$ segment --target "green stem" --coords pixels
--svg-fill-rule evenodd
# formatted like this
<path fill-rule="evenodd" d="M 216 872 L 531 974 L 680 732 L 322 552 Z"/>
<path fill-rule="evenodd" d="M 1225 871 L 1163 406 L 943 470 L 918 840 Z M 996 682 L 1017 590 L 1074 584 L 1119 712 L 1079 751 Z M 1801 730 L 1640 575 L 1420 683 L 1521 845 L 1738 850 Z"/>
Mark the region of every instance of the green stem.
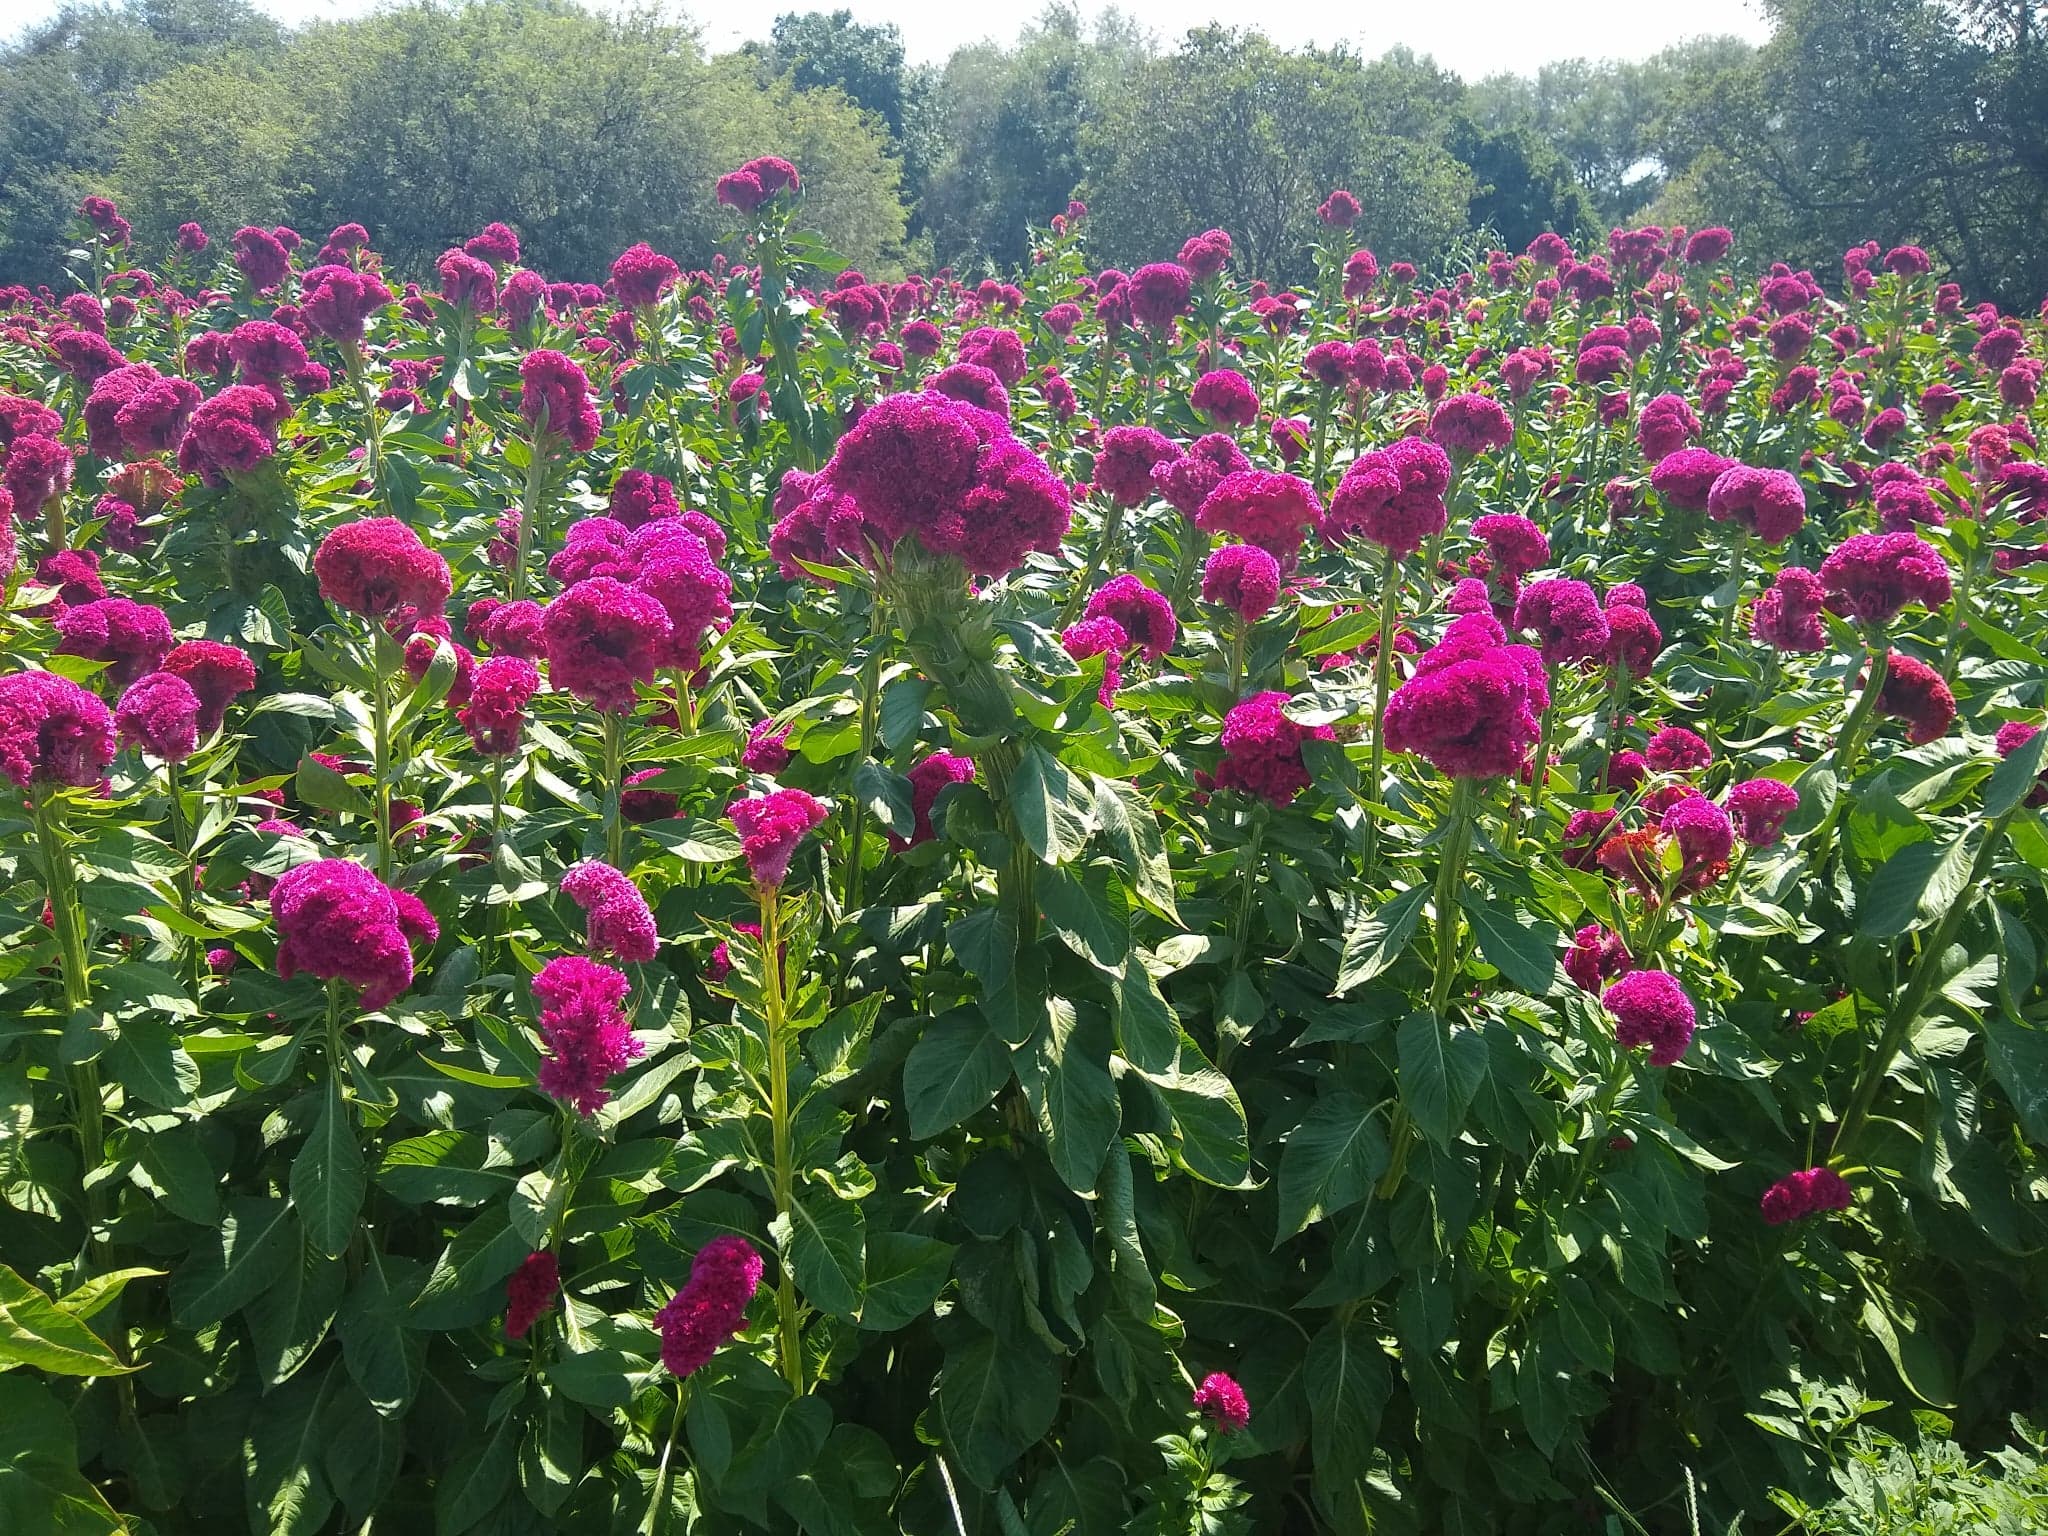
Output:
<path fill-rule="evenodd" d="M 1955 610 L 1940 669 L 1943 680 L 1953 683 L 1962 646 L 1967 635 L 1971 593 L 1978 573 L 1979 551 L 1973 548 L 1958 578 L 1954 594 Z"/>
<path fill-rule="evenodd" d="M 1391 546 L 1382 551 L 1380 609 L 1376 644 L 1374 705 L 1372 719 L 1372 739 L 1367 783 L 1365 869 L 1369 875 L 1377 862 L 1379 823 L 1374 811 L 1384 790 L 1385 739 L 1384 722 L 1391 690 L 1393 644 L 1392 639 L 1400 591 L 1399 556 Z"/>
<path fill-rule="evenodd" d="M 392 760 L 390 674 L 396 659 L 390 655 L 393 645 L 373 619 L 371 638 L 373 752 L 373 794 L 378 850 L 378 877 L 388 885 L 392 876 L 394 849 L 391 821 L 391 766 Z"/>
<path fill-rule="evenodd" d="M 1123 508 L 1112 499 L 1104 511 L 1098 536 L 1091 551 L 1088 563 L 1062 610 L 1057 627 L 1062 630 L 1075 621 L 1096 586 L 1121 527 Z"/>
<path fill-rule="evenodd" d="M 684 1420 L 688 1397 L 688 1381 L 678 1381 L 675 1390 L 675 1403 L 670 1418 L 668 1433 L 663 1443 L 647 1509 L 637 1529 L 637 1536 L 659 1536 L 669 1527 L 669 1513 L 674 1475 L 674 1460 Z"/>
<path fill-rule="evenodd" d="M 1560 1210 L 1567 1213 L 1577 1202 L 1590 1178 L 1610 1122 L 1615 1102 L 1632 1075 L 1633 1059 L 1627 1052 L 1614 1049 L 1608 1063 L 1604 1083 L 1595 1103 L 1591 1138 L 1586 1150 L 1582 1153 Z"/>
<path fill-rule="evenodd" d="M 1242 972 L 1247 969 L 1246 957 L 1250 942 L 1252 919 L 1258 900 L 1263 842 L 1267 820 L 1267 806 L 1262 800 L 1253 811 L 1250 833 L 1241 864 L 1239 903 L 1233 922 L 1231 964 Z M 1228 1061 L 1234 1042 L 1220 1026 L 1217 1032 L 1217 1066 L 1221 1069 Z"/>
<path fill-rule="evenodd" d="M 779 892 L 765 888 L 757 889 L 761 927 L 762 998 L 768 1037 L 774 1197 L 777 1215 L 789 1247 L 779 1256 L 777 1285 L 779 1353 L 783 1372 L 795 1395 L 804 1393 L 800 1332 L 792 1262 L 793 1240 L 793 1172 L 791 1146 L 793 1107 L 790 1102 L 789 1038 L 782 972 Z"/>
<path fill-rule="evenodd" d="M 1824 821 L 1815 831 L 1811 868 L 1818 869 L 1829 853 L 1835 829 L 1846 805 L 1866 734 L 1875 712 L 1888 673 L 1889 648 L 1881 625 L 1871 625 L 1866 637 L 1868 656 L 1868 678 L 1838 738 L 1832 764 L 1836 782 L 1836 798 Z"/>
<path fill-rule="evenodd" d="M 373 500 L 380 506 L 385 505 L 381 461 L 381 425 L 377 414 L 376 397 L 372 390 L 360 341 L 350 340 L 343 347 L 346 372 L 354 388 L 365 423 L 365 464 L 367 477 L 370 481 Z"/>
<path fill-rule="evenodd" d="M 879 593 L 872 598 L 868 644 L 860 675 L 860 748 L 855 769 L 871 760 L 877 742 L 882 642 L 886 617 Z M 855 792 L 850 813 L 844 909 L 849 912 L 859 909 L 863 900 L 864 868 L 865 798 Z"/>
<path fill-rule="evenodd" d="M 1973 900 L 1965 898 L 1951 902 L 1915 960 L 1910 978 L 1892 1013 L 1875 1055 L 1866 1062 L 1830 1147 L 1832 1160 L 1844 1157 L 1870 1114 L 1884 1081 L 1938 984 L 1942 957 L 1955 940 Z M 1979 892 L 1987 878 L 2011 818 L 2024 802 L 2023 797 L 1989 824 L 1961 890 L 1967 893 Z"/>
<path fill-rule="evenodd" d="M 1623 724 L 1632 677 L 1627 665 L 1617 661 L 1614 666 L 1605 736 L 1607 764 L 1603 767 L 1601 788 L 1613 789 L 1610 771 L 1613 757 L 1621 748 Z"/>
<path fill-rule="evenodd" d="M 1547 784 L 1550 754 L 1553 738 L 1556 709 L 1554 701 L 1541 710 L 1537 748 L 1531 771 L 1531 831 L 1542 810 Z"/>
<path fill-rule="evenodd" d="M 196 886 L 194 831 L 184 814 L 177 762 L 166 760 L 165 771 L 168 817 L 173 845 L 182 858 L 177 880 L 179 910 L 189 925 L 194 917 Z M 201 956 L 197 939 L 190 932 L 179 932 L 175 947 L 179 965 L 194 996 L 198 994 Z"/>
<path fill-rule="evenodd" d="M 622 868 L 624 821 L 621 809 L 623 781 L 623 719 L 618 713 L 607 710 L 603 715 L 604 761 L 603 810 L 605 842 L 605 861 L 614 868 Z"/>
<path fill-rule="evenodd" d="M 546 412 L 544 406 L 529 446 L 529 465 L 519 504 L 520 524 L 510 583 L 510 598 L 516 602 L 524 596 L 529 555 L 541 533 L 537 526 L 543 504 L 548 456 L 548 440 L 546 434 Z"/>
<path fill-rule="evenodd" d="M 85 930 L 57 789 L 44 785 L 31 786 L 31 804 L 60 954 L 60 971 L 67 1025 L 71 1017 L 90 1004 L 90 975 Z M 97 1062 L 83 1062 L 68 1068 L 68 1081 L 80 1153 L 81 1200 L 88 1226 L 88 1252 L 103 1252 L 106 1242 L 100 1231 L 103 1213 L 101 1191 L 93 1181 L 104 1159 L 104 1106 Z M 86 1269 L 85 1255 L 81 1255 L 76 1278 L 82 1278 Z"/>
<path fill-rule="evenodd" d="M 1741 606 L 1741 596 L 1746 557 L 1750 536 L 1748 528 L 1737 525 L 1730 552 L 1730 580 L 1736 590 L 1721 616 L 1718 639 L 1718 648 L 1725 652 L 1731 647 L 1735 630 L 1735 618 Z"/>

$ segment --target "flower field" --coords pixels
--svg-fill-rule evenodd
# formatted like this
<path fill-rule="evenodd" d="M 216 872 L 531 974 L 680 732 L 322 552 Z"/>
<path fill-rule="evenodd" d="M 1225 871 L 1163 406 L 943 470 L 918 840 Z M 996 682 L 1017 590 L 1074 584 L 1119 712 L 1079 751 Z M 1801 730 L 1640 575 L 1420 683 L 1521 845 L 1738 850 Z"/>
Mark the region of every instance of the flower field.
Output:
<path fill-rule="evenodd" d="M 639 244 L 597 284 L 548 280 L 495 223 L 407 283 L 362 229 L 185 231 L 145 267 L 112 203 L 86 200 L 68 294 L 0 288 L 0 768 L 14 786 L 0 844 L 0 1530 L 68 1533 L 1124 1533 L 1774 1532 L 1826 1494 L 1848 1435 L 1929 1428 L 1982 1455 L 2048 1409 L 2048 1037 L 2041 983 L 2048 471 L 2035 438 L 2044 326 L 1976 306 L 1915 246 L 1853 248 L 1826 287 L 1717 229 L 1615 231 L 1604 251 L 1474 249 L 1426 274 L 1353 246 L 1353 196 L 1328 195 L 1312 285 L 1283 292 L 1238 269 L 1222 230 L 1127 274 L 1091 265 L 1084 207 L 1053 218 L 1018 280 L 869 282 L 805 233 L 799 168 L 763 157 L 720 179 L 730 252 L 699 272 Z"/>

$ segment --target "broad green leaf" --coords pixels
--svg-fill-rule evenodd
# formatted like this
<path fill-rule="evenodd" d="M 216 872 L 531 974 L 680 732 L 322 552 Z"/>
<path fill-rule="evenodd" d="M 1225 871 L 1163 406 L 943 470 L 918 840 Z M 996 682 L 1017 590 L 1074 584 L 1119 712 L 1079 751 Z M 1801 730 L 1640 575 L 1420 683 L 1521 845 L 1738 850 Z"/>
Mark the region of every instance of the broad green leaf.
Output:
<path fill-rule="evenodd" d="M 1051 1428 L 1060 1400 L 1060 1377 L 1051 1357 L 1034 1345 L 1007 1347 L 992 1336 L 984 1335 L 967 1344 L 949 1349 L 937 1386 L 938 1425 L 958 1467 L 975 1486 L 991 1490 L 1011 1464 Z"/>
<path fill-rule="evenodd" d="M 1173 874 L 1156 816 L 1145 792 L 1128 781 L 1093 775 L 1096 820 L 1107 849 L 1132 893 L 1141 903 L 1178 926 L 1179 921 Z"/>
<path fill-rule="evenodd" d="M 1362 1478 L 1369 1467 L 1381 1415 L 1392 1389 L 1391 1371 L 1368 1312 L 1350 1312 L 1326 1324 L 1309 1344 L 1302 1374 L 1310 1408 L 1314 1475 L 1321 1488 L 1344 1488 Z"/>
<path fill-rule="evenodd" d="M 345 1265 L 324 1255 L 301 1237 L 289 1263 L 278 1278 L 244 1308 L 258 1368 L 266 1385 L 274 1387 L 288 1380 L 304 1366 L 326 1336 L 341 1303 L 346 1282 Z"/>
<path fill-rule="evenodd" d="M 2048 1150 L 2048 1032 L 1992 1012 L 1981 1020 L 1986 1042 L 1986 1059 L 1992 1073 L 2013 1104 L 2014 1111 L 2028 1139 L 2037 1146 Z"/>
<path fill-rule="evenodd" d="M 1142 1072 L 1168 1072 L 1178 1063 L 1182 1029 L 1150 973 L 1133 952 L 1114 979 L 1112 991 L 1116 1004 L 1117 1043 L 1124 1057 Z"/>
<path fill-rule="evenodd" d="M 1472 1028 L 1461 1028 L 1424 1010 L 1409 1014 L 1397 1031 L 1398 1078 L 1402 1099 L 1416 1125 L 1439 1147 L 1447 1147 L 1458 1132 L 1487 1069 L 1488 1053 L 1482 1032 Z"/>
<path fill-rule="evenodd" d="M 1485 896 L 1478 888 L 1467 888 L 1458 899 L 1472 925 L 1482 956 L 1516 988 L 1538 998 L 1550 993 L 1560 972 L 1556 955 L 1564 934 L 1556 925 L 1540 920 L 1525 920 L 1510 898 Z"/>
<path fill-rule="evenodd" d="M 72 1317 L 83 1320 L 95 1316 L 119 1297 L 129 1284 L 137 1280 L 164 1277 L 165 1271 L 147 1268 L 129 1268 L 90 1276 L 57 1300 L 57 1305 Z"/>
<path fill-rule="evenodd" d="M 1130 949 L 1130 903 L 1123 886 L 1106 862 L 1098 860 L 1086 866 L 1056 867 L 1040 874 L 1034 885 L 1046 923 L 1074 952 L 1100 969 L 1113 974 L 1124 964 Z"/>
<path fill-rule="evenodd" d="M 1367 1196 L 1388 1165 L 1389 1148 L 1371 1104 L 1350 1090 L 1338 1089 L 1320 1099 L 1288 1137 L 1282 1151 L 1278 1180 L 1278 1214 L 1277 1245 L 1315 1221 L 1334 1215 Z"/>
<path fill-rule="evenodd" d="M 283 1277 L 298 1255 L 301 1243 L 296 1217 L 285 1199 L 240 1196 L 232 1200 L 218 1230 L 202 1237 L 186 1260 L 174 1271 L 171 1286 L 172 1315 L 185 1327 L 196 1328 L 221 1321 L 241 1309 Z"/>
<path fill-rule="evenodd" d="M 352 1117 L 342 1095 L 339 1076 L 330 1072 L 319 1118 L 290 1167 L 290 1192 L 309 1244 L 320 1253 L 336 1258 L 344 1252 L 355 1232 L 368 1181 Z"/>
<path fill-rule="evenodd" d="M 52 1374 L 88 1377 L 122 1375 L 134 1368 L 125 1366 L 106 1343 L 86 1325 L 82 1317 L 64 1309 L 7 1265 L 0 1263 L 0 1367 L 27 1365 Z"/>
<path fill-rule="evenodd" d="M 1197 1044 L 1183 1032 L 1179 1032 L 1176 1064 L 1169 1072 L 1147 1072 L 1143 1075 L 1164 1100 L 1180 1134 L 1179 1152 L 1188 1169 L 1204 1181 L 1228 1188 L 1242 1184 L 1249 1170 L 1249 1140 L 1244 1110 L 1229 1079 L 1210 1063 Z"/>
<path fill-rule="evenodd" d="M 2043 769 L 2044 757 L 2048 757 L 2048 731 L 2040 731 L 2000 761 L 1984 784 L 1983 809 L 1986 816 L 1995 818 L 2003 815 L 2022 800 L 2033 788 Z"/>
<path fill-rule="evenodd" d="M 52 1392 L 23 1374 L 0 1375 L 0 1530 L 31 1536 L 129 1536 L 131 1528 L 108 1504 L 97 1488 L 79 1472 L 73 1416 Z"/>
<path fill-rule="evenodd" d="M 1045 1016 L 1033 1038 L 1015 1053 L 1015 1069 L 1045 1137 L 1053 1167 L 1070 1189 L 1085 1196 L 1093 1193 L 1104 1157 L 1121 1123 L 1117 1090 L 1109 1071 L 1110 1042 L 1106 1019 L 1095 1009 L 1083 1014 L 1065 998 L 1049 998 Z"/>
<path fill-rule="evenodd" d="M 1960 834 L 1944 840 L 1926 839 L 1907 844 L 1884 862 L 1873 875 L 1858 912 L 1858 931 L 1874 939 L 1899 936 L 1938 919 L 1948 906 L 1963 896 L 1971 863 L 1966 837 Z"/>
<path fill-rule="evenodd" d="M 199 1068 L 168 1025 L 158 1018 L 129 1017 L 120 1026 L 120 1035 L 107 1054 L 108 1065 L 120 1085 L 156 1108 L 176 1110 L 187 1106 L 202 1082 Z"/>
<path fill-rule="evenodd" d="M 858 1202 L 836 1196 L 830 1189 L 815 1185 L 794 1194 L 790 1222 L 790 1251 L 796 1280 L 806 1302 L 844 1321 L 853 1321 L 858 1314 L 865 1267 L 865 1220 Z"/>
<path fill-rule="evenodd" d="M 862 804 L 877 823 L 906 840 L 911 836 L 915 826 L 911 784 L 907 778 L 878 761 L 868 760 L 859 764 L 854 773 L 854 790 Z"/>
<path fill-rule="evenodd" d="M 1419 884 L 1404 891 L 1376 909 L 1360 912 L 1345 933 L 1341 959 L 1333 994 L 1340 998 L 1388 968 L 1406 951 L 1415 933 L 1430 888 Z"/>
<path fill-rule="evenodd" d="M 1080 854 L 1093 826 L 1094 798 L 1085 784 L 1036 743 L 1025 750 L 1010 787 L 1010 804 L 1025 842 L 1048 864 L 1067 863 Z"/>
<path fill-rule="evenodd" d="M 1011 1075 L 1010 1049 L 991 1031 L 976 1009 L 961 1007 L 931 1022 L 904 1062 L 904 1092 L 912 1137 L 923 1140 L 950 1128 L 989 1104 Z"/>
<path fill-rule="evenodd" d="M 898 1231 L 868 1234 L 865 1269 L 861 1294 L 860 1327 L 879 1332 L 892 1332 L 905 1327 L 927 1313 L 946 1284 L 956 1250 L 954 1246 L 931 1237 Z"/>
<path fill-rule="evenodd" d="M 487 1516 L 512 1483 L 525 1414 L 516 1410 L 504 1412 L 477 1436 L 436 1483 L 434 1503 L 434 1536 L 462 1536 Z"/>

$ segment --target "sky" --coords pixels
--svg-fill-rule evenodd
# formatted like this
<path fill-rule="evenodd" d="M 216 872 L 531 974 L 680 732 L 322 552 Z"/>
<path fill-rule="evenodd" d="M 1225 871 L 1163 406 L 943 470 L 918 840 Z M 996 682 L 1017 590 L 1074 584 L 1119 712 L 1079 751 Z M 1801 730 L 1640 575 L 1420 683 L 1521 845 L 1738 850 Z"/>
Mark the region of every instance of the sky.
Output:
<path fill-rule="evenodd" d="M 1282 46 L 1349 44 L 1369 57 L 1403 44 L 1471 80 L 1499 72 L 1529 73 L 1545 62 L 1572 57 L 1641 59 L 1687 37 L 1723 33 L 1760 41 L 1769 34 L 1759 0 L 1671 0 L 1659 6 L 1640 0 L 1419 0 L 1174 0 L 1123 0 L 1118 9 L 1165 41 L 1206 22 L 1259 29 Z M 953 0 L 754 0 L 682 7 L 700 26 L 708 49 L 724 52 L 751 38 L 764 38 L 777 12 L 800 9 L 849 9 L 861 22 L 892 22 L 900 28 L 912 63 L 941 62 L 959 46 L 987 40 L 1007 43 L 1036 10 L 1036 0 L 994 7 Z M 260 8 L 289 23 L 358 15 L 375 8 L 380 0 L 254 0 Z M 55 13 L 61 0 L 0 0 L 0 38 Z M 1081 0 L 1088 15 L 1101 8 L 1091 0 Z"/>

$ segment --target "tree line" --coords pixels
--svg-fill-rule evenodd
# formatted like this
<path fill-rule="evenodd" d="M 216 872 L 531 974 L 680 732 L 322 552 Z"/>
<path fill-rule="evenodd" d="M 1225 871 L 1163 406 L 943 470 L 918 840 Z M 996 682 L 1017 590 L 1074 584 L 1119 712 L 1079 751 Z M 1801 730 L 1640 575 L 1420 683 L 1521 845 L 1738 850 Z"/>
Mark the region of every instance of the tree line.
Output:
<path fill-rule="evenodd" d="M 162 250 L 179 224 L 289 223 L 313 235 L 361 219 L 401 269 L 422 269 L 443 246 L 497 217 L 515 224 L 533 263 L 559 276 L 592 277 L 622 247 L 644 237 L 692 263 L 707 260 L 725 226 L 710 192 L 716 173 L 758 152 L 785 155 L 805 168 L 807 219 L 863 268 L 1003 269 L 1028 258 L 1029 231 L 1078 195 L 1090 205 L 1092 249 L 1118 265 L 1169 255 L 1189 232 L 1221 226 L 1237 239 L 1243 270 L 1290 280 L 1304 276 L 1321 195 L 1344 185 L 1364 204 L 1356 236 L 1386 256 L 1423 262 L 1474 230 L 1517 248 L 1545 229 L 1595 239 L 1616 224 L 1731 224 L 1750 254 L 1834 271 L 1842 249 L 1868 236 L 1930 246 L 1970 290 L 2031 308 L 2048 284 L 2048 77 L 2039 67 L 2045 25 L 2034 0 L 1766 0 L 1775 30 L 1764 45 L 1702 37 L 1641 62 L 1573 60 L 1470 83 L 1414 52 L 1280 47 L 1256 33 L 1204 27 L 1162 42 L 1111 10 L 1091 21 L 1054 2 L 1011 43 L 967 46 L 939 66 L 909 66 L 899 29 L 824 10 L 780 15 L 768 40 L 714 57 L 687 23 L 659 10 L 597 14 L 570 0 L 405 0 L 364 18 L 285 29 L 241 0 L 94 0 L 0 45 L 0 280 L 50 280 L 59 273 L 71 211 L 88 191 L 118 197 L 145 251 Z"/>

